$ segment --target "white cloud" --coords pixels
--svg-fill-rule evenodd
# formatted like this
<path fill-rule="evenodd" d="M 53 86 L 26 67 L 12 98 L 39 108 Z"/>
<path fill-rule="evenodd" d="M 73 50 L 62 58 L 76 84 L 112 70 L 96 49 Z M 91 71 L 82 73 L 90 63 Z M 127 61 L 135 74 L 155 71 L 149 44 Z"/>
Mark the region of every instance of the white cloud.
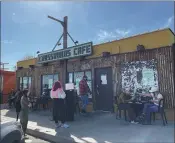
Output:
<path fill-rule="evenodd" d="M 1 43 L 6 44 L 12 44 L 12 41 L 6 40 L 2 40 Z"/>
<path fill-rule="evenodd" d="M 97 35 L 99 41 L 102 41 L 110 39 L 116 38 L 116 37 L 115 33 L 106 31 L 104 30 L 100 30 L 98 34 Z"/>
<path fill-rule="evenodd" d="M 13 16 L 17 15 L 15 14 L 17 13 L 12 13 Z"/>
<path fill-rule="evenodd" d="M 128 29 L 128 30 L 115 29 L 117 30 L 115 31 L 117 34 L 117 36 L 121 37 L 125 37 L 129 35 L 131 32 L 132 31 Z"/>
<path fill-rule="evenodd" d="M 128 30 L 121 29 L 117 29 L 111 32 L 109 32 L 105 30 L 100 30 L 98 34 L 97 33 L 97 38 L 95 38 L 99 41 L 111 41 L 109 40 L 119 39 L 129 36 L 129 35 L 131 32 L 132 31 L 128 29 Z"/>
<path fill-rule="evenodd" d="M 170 16 L 172 17 L 169 17 L 163 27 L 164 28 L 169 28 L 174 22 L 174 16 Z"/>

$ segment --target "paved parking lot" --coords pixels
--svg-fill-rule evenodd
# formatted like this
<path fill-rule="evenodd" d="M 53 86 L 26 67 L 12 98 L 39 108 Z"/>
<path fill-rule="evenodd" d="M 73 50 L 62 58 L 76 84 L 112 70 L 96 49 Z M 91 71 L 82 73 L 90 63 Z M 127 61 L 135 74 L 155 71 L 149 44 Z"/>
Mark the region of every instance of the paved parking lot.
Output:
<path fill-rule="evenodd" d="M 25 143 L 51 143 L 46 141 L 45 141 L 35 137 L 28 135 L 27 134 L 27 139 L 25 139 Z"/>
<path fill-rule="evenodd" d="M 28 129 L 28 133 L 34 136 L 36 135 L 41 138 L 56 142 L 73 142 L 73 141 L 85 143 L 105 143 L 109 142 L 114 143 L 118 142 L 143 143 L 164 143 L 162 142 L 170 143 L 174 143 L 174 122 L 168 122 L 168 125 L 164 126 L 162 125 L 162 121 L 158 120 L 154 123 L 152 125 L 146 126 L 138 124 L 139 125 L 131 124 L 122 120 L 116 120 L 115 116 L 114 114 L 98 112 L 93 113 L 86 116 L 77 115 L 74 122 L 68 122 L 71 128 L 66 129 L 60 128 L 55 130 L 55 126 L 54 122 L 49 120 L 51 113 L 46 111 L 39 111 L 37 112 L 30 112 L 29 119 Z M 1 119 L 3 122 L 7 121 L 11 121 L 15 120 L 16 115 L 15 111 L 5 110 L 1 112 Z"/>

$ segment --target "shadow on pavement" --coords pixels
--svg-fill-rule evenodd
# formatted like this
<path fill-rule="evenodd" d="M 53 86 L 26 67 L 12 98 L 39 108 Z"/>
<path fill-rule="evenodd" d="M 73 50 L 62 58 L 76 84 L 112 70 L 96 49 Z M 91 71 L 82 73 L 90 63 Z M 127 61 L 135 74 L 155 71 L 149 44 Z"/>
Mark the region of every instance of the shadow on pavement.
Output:
<path fill-rule="evenodd" d="M 46 128 L 46 133 L 48 127 L 48 133 L 50 128 L 51 129 L 55 132 L 49 133 L 50 135 L 51 134 L 57 138 L 61 137 L 67 139 L 69 143 L 70 142 L 94 143 L 107 143 L 124 142 L 128 142 L 132 143 L 133 142 L 145 143 L 158 142 L 156 143 L 163 142 L 170 142 L 168 143 L 174 142 L 174 124 L 173 122 L 169 122 L 167 126 L 163 126 L 161 121 L 156 121 L 153 125 L 147 126 L 131 124 L 128 122 L 123 121 L 125 120 L 117 120 L 115 119 L 115 115 L 110 113 L 105 113 L 99 112 L 91 113 L 86 116 L 79 115 L 75 115 L 75 121 L 71 122 L 67 122 L 70 126 L 71 127 L 66 129 L 62 128 L 57 128 L 55 131 L 55 126 L 54 121 L 50 121 L 52 114 L 50 111 L 33 111 L 35 112 L 30 112 L 29 116 L 29 120 L 32 122 L 36 123 L 37 126 L 40 126 Z M 7 111 L 5 116 L 12 117 L 16 117 L 15 112 L 15 110 Z"/>

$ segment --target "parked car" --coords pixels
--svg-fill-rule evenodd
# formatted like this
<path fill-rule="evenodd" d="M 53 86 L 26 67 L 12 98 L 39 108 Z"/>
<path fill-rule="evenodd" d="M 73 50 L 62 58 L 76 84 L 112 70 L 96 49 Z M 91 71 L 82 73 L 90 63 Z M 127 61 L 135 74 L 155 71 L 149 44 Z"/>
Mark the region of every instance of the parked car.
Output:
<path fill-rule="evenodd" d="M 18 122 L 9 122 L 2 124 L 1 122 L 0 128 L 1 128 L 0 143 L 22 143 L 26 142 L 24 140 L 24 136 L 22 128 L 20 123 Z"/>

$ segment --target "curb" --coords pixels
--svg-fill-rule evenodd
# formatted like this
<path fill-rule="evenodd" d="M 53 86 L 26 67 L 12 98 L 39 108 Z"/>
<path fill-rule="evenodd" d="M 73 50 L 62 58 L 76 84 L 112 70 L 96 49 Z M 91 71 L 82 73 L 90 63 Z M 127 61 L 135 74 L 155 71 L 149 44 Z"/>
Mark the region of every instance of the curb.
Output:
<path fill-rule="evenodd" d="M 39 132 L 38 130 L 33 130 L 28 128 L 26 132 L 26 133 L 30 135 L 41 139 L 52 143 L 76 143 L 76 142 L 72 140 L 62 136 L 55 136 L 47 134 L 43 132 Z"/>
<path fill-rule="evenodd" d="M 26 133 L 37 138 L 39 138 L 43 140 L 45 140 L 52 143 L 76 143 L 72 138 L 72 140 L 69 138 L 67 138 L 63 136 L 56 135 L 56 136 L 48 134 L 44 132 L 41 132 L 33 126 L 30 126 L 30 124 L 28 124 L 28 129 L 27 127 Z M 9 118 L 5 116 L 1 116 L 1 118 L 3 117 L 6 119 L 3 121 L 1 122 L 5 122 L 5 120 L 8 121 L 8 122 L 15 121 L 14 118 Z"/>

